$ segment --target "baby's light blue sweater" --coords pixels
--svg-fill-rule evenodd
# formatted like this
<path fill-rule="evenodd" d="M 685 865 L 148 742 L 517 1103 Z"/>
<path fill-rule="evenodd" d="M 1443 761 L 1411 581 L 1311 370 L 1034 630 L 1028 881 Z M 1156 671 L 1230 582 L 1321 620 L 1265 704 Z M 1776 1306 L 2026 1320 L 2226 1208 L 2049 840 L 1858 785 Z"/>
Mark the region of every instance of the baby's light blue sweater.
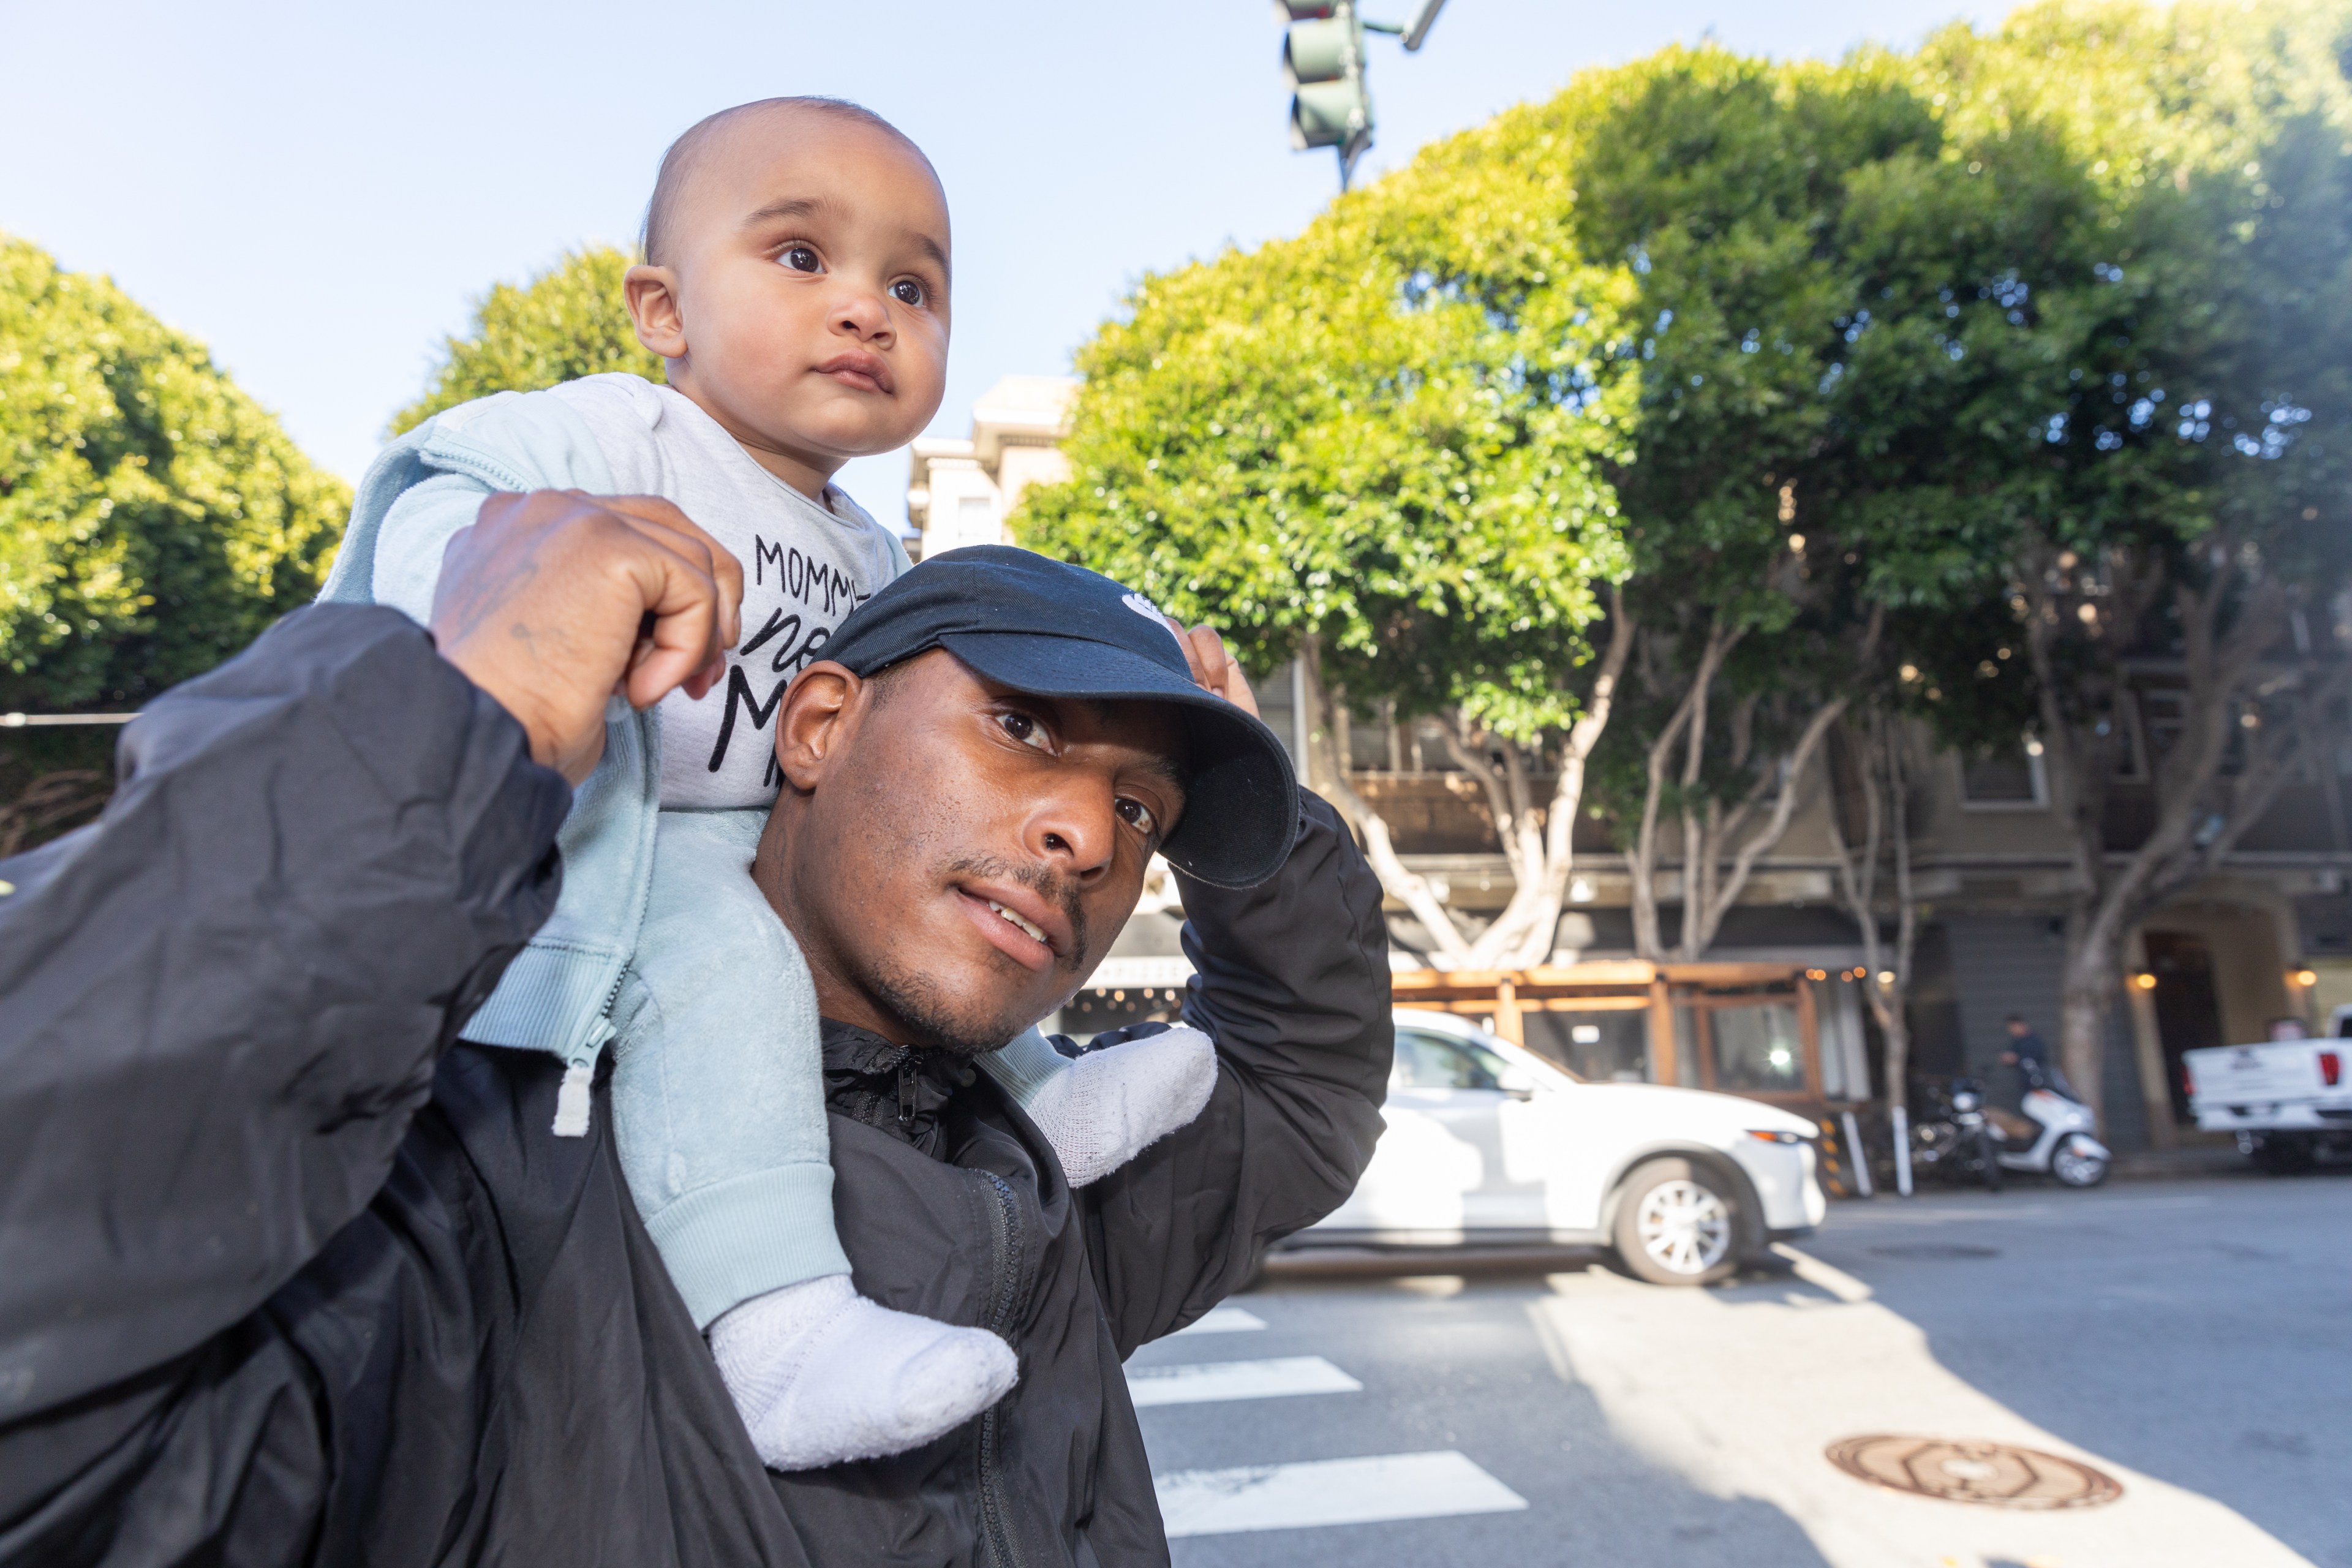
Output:
<path fill-rule="evenodd" d="M 814 993 L 799 949 L 748 875 L 765 811 L 661 811 L 658 723 L 616 701 L 608 718 L 605 757 L 580 790 L 558 841 L 566 873 L 558 909 L 464 1031 L 469 1040 L 558 1055 L 583 1090 L 606 1041 L 614 1044 L 612 1093 L 616 1144 L 635 1205 L 698 1326 L 752 1296 L 849 1268 L 835 1233 Z M 444 548 L 491 492 L 557 487 L 614 494 L 614 478 L 586 423 L 555 395 L 506 393 L 444 412 L 394 441 L 368 470 L 322 600 L 386 603 L 426 622 Z M 1024 1103 L 1066 1063 L 1034 1028 L 980 1064 Z"/>

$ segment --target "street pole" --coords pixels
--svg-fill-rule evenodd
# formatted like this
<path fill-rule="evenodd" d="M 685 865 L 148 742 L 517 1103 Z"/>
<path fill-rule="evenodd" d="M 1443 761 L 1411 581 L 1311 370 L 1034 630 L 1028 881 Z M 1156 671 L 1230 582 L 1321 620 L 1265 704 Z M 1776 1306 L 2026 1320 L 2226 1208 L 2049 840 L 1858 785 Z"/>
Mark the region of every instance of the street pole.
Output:
<path fill-rule="evenodd" d="M 1907 1198 L 1913 1196 L 1913 1174 L 1908 1146 L 1908 1120 L 1906 1108 L 1898 1104 L 1891 1111 L 1897 1191 L 1901 1196 Z"/>
<path fill-rule="evenodd" d="M 1348 117 L 1346 139 L 1338 146 L 1340 190 L 1344 194 L 1350 188 L 1353 167 L 1371 142 L 1371 106 L 1365 78 L 1362 42 L 1363 27 L 1358 25 L 1353 0 L 1338 0 L 1333 8 L 1334 18 L 1344 27 L 1343 78 L 1352 100 Z"/>
<path fill-rule="evenodd" d="M 1862 1145 L 1856 1119 L 1851 1109 L 1842 1112 L 1842 1124 L 1849 1157 L 1852 1163 L 1859 1195 L 1867 1199 L 1874 1195 L 1872 1177 L 1866 1153 Z"/>

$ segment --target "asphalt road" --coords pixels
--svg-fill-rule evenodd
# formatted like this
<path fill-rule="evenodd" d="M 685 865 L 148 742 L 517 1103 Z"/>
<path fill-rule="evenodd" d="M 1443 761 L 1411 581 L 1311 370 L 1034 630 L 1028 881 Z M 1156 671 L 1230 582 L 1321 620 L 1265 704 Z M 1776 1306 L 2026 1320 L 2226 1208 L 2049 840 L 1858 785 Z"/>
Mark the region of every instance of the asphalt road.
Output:
<path fill-rule="evenodd" d="M 2034 1186 L 1843 1205 L 1776 1269 L 1707 1292 L 1641 1287 L 1597 1263 L 1453 1278 L 1280 1279 L 1228 1304 L 1208 1324 L 1143 1350 L 1129 1365 L 1180 1566 L 1645 1564 L 1731 1568 L 2252 1568 L 2298 1563 L 2352 1568 L 2352 1176 L 2121 1184 L 2086 1194 Z M 1823 1455 L 1832 1442 L 1875 1434 L 2004 1443 L 2087 1464 L 2122 1486 L 2121 1497 L 2096 1506 L 2032 1510 L 1885 1490 L 1837 1469 Z M 1990 1477 L 1997 1466 L 1971 1448 L 1949 1474 Z"/>

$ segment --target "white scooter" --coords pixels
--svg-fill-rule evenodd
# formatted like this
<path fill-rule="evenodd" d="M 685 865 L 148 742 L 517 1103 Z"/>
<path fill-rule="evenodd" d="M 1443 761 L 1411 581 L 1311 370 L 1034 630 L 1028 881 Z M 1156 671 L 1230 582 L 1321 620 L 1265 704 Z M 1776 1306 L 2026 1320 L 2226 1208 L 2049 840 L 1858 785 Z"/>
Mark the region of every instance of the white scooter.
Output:
<path fill-rule="evenodd" d="M 2004 1169 L 2053 1175 L 2064 1185 L 2079 1188 L 2095 1187 L 2108 1176 L 2113 1152 L 2096 1139 L 2095 1120 L 2088 1107 L 2072 1095 L 2063 1079 L 2030 1063 L 2021 1064 L 2029 1085 L 2022 1100 L 2023 1116 L 1990 1111 L 1987 1119 L 1996 1137 L 1998 1163 Z"/>

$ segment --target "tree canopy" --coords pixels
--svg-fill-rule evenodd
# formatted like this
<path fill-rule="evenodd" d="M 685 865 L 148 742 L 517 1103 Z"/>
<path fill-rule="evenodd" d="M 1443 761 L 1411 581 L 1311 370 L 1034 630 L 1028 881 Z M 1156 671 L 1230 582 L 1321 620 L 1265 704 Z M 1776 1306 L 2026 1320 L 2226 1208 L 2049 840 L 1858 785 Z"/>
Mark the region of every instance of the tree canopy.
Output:
<path fill-rule="evenodd" d="M 445 339 L 445 359 L 425 395 L 394 416 L 390 430 L 398 435 L 441 410 L 503 390 L 531 391 L 598 373 L 628 372 L 658 383 L 664 378 L 663 363 L 638 342 L 623 300 L 622 281 L 632 258 L 611 247 L 589 247 L 566 254 L 559 263 L 520 286 L 496 283 L 478 309 L 470 335 Z"/>
<path fill-rule="evenodd" d="M 202 345 L 163 325 L 102 277 L 66 272 L 33 244 L 0 236 L 0 709 L 44 710 L 131 705 L 219 661 L 315 593 L 350 508 L 347 487 L 310 465 L 272 417 L 217 369 Z"/>
<path fill-rule="evenodd" d="M 1573 715 L 1575 703 L 1557 677 L 1586 656 L 1583 629 L 1597 613 L 1596 586 L 1622 573 L 1622 555 L 1602 458 L 1625 452 L 1633 384 L 1622 373 L 1630 282 L 1622 268 L 1580 264 L 1557 222 L 1559 201 L 1530 201 L 1527 176 L 1544 167 L 1517 144 L 1541 130 L 1498 121 L 1367 192 L 1343 198 L 1302 237 L 1146 279 L 1127 319 L 1110 323 L 1078 356 L 1085 378 L 1068 444 L 1072 479 L 1029 491 L 1014 525 L 1024 542 L 1140 584 L 1176 612 L 1228 626 L 1252 665 L 1271 668 L 1315 638 L 1327 679 L 1358 703 L 1392 698 L 1405 715 L 1459 706 L 1498 731 L 1529 741 Z"/>
<path fill-rule="evenodd" d="M 1562 92 L 1428 149 L 1408 168 L 1339 201 L 1298 237 L 1150 278 L 1083 352 L 1068 483 L 1034 491 L 1014 522 L 1029 543 L 1142 582 L 1182 610 L 1233 628 L 1262 668 L 1304 647 L 1345 704 L 1461 715 L 1479 749 L 1549 744 L 1592 697 L 1589 635 L 1612 583 L 1640 640 L 1596 763 L 1596 789 L 1633 848 L 1636 822 L 1676 820 L 1699 886 L 1725 863 L 1720 905 L 1787 818 L 1775 808 L 1830 721 L 1854 701 L 1927 721 L 1956 744 L 2014 743 L 2071 668 L 2106 664 L 2149 627 L 2103 623 L 2108 588 L 2132 560 L 2155 560 L 2165 581 L 2206 581 L 2221 555 L 2308 596 L 2339 577 L 2348 372 L 2346 12 L 2339 0 L 2264 6 L 2060 2 L 2022 11 L 1996 34 L 1953 27 L 1908 55 L 1866 48 L 1838 63 L 1767 63 L 1702 47 L 1580 75 Z M 2077 573 L 2065 658 L 2035 660 L 2019 629 L 2027 576 Z"/>
<path fill-rule="evenodd" d="M 1444 143 L 1371 190 L 1342 198 L 1301 237 L 1151 278 L 1078 358 L 1086 381 L 1075 413 L 1068 481 L 1029 490 L 1013 524 L 1023 542 L 1140 585 L 1179 615 L 1219 624 L 1259 670 L 1301 657 L 1318 708 L 1331 714 L 1308 771 L 1363 830 L 1384 882 L 1414 910 L 1441 952 L 1467 963 L 1549 951 L 1581 768 L 1600 706 L 1573 679 L 1592 655 L 1586 633 L 1626 563 L 1606 463 L 1627 458 L 1635 388 L 1627 268 L 1580 261 L 1560 220 L 1566 203 L 1548 124 L 1509 116 Z M 1377 811 L 1349 789 L 1341 752 L 1346 711 L 1379 704 L 1403 720 L 1439 717 L 1449 745 L 1482 780 L 1522 895 L 1472 946 L 1425 881 L 1400 866 Z M 1549 755 L 1558 776 L 1548 831 L 1529 787 L 1529 760 Z"/>

